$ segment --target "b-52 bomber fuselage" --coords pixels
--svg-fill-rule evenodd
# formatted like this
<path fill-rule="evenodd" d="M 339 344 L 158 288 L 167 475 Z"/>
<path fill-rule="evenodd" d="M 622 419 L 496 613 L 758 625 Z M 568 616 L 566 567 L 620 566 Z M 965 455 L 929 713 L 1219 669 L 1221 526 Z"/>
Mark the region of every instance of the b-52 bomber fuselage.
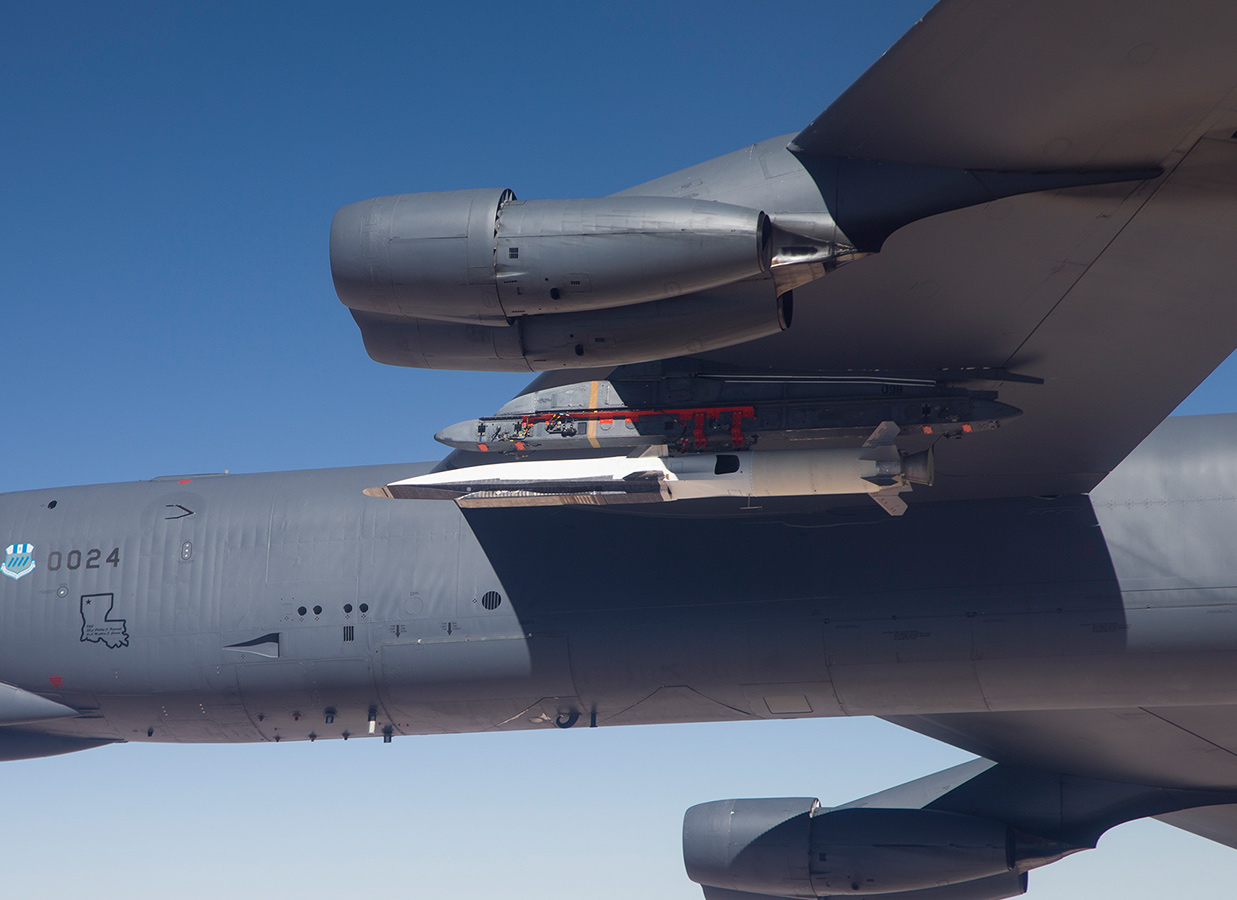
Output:
<path fill-rule="evenodd" d="M 235 476 L 191 476 L 0 495 L 0 759 L 26 759 L 122 741 L 283 741 L 720 720 L 877 715 L 977 754 L 975 761 L 830 809 L 807 797 L 715 801 L 690 808 L 683 821 L 684 864 L 708 900 L 885 896 L 897 900 L 1000 900 L 1026 891 L 1028 870 L 1090 846 L 1112 825 L 1149 815 L 1237 848 L 1237 566 L 1227 544 L 1237 525 L 1237 416 L 1164 420 L 1237 346 L 1232 235 L 1237 233 L 1237 10 L 1216 0 L 1122 5 L 944 0 L 806 128 L 603 198 L 520 200 L 506 188 L 410 193 L 353 202 L 336 213 L 329 242 L 333 282 L 374 360 L 400 366 L 542 373 L 500 411 L 471 410 L 437 435 L 452 451 L 441 463 Z"/>
<path fill-rule="evenodd" d="M 899 520 L 868 506 L 811 511 L 789 504 L 701 517 L 656 516 L 577 508 L 460 510 L 452 502 L 390 502 L 363 495 L 363 487 L 409 473 L 407 466 L 155 479 L 145 482 L 0 495 L 0 518 L 14 542 L 29 546 L 30 567 L 4 579 L 2 681 L 22 690 L 0 701 L 3 721 L 32 723 L 0 730 L 0 753 L 11 759 L 109 741 L 248 741 L 781 717 L 981 712 L 1177 704 L 1187 688 L 1191 704 L 1236 703 L 1237 631 L 1223 627 L 1237 607 L 1228 589 L 1233 567 L 1213 538 L 1234 528 L 1237 509 L 1219 497 L 1237 494 L 1237 463 L 1225 450 L 1237 436 L 1237 418 L 1211 417 L 1169 421 L 1090 497 L 1022 498 L 923 505 Z M 1162 467 L 1181 474 L 1165 483 Z"/>

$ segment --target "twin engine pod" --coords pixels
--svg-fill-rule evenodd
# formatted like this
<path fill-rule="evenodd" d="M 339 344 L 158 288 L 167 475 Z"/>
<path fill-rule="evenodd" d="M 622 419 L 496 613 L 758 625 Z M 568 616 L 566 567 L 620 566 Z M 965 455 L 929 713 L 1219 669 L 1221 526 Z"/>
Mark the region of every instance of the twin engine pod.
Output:
<path fill-rule="evenodd" d="M 1020 835 L 1004 823 L 962 814 L 924 809 L 852 808 L 826 809 L 811 797 L 717 801 L 692 807 L 685 815 L 683 829 L 684 862 L 690 878 L 703 886 L 706 900 L 770 900 L 777 897 L 810 900 L 818 898 L 887 896 L 891 900 L 998 900 L 1018 896 L 1026 891 L 1026 870 L 1053 860 L 1056 856 L 1042 857 L 1035 841 L 1023 842 Z"/>
<path fill-rule="evenodd" d="M 661 197 L 518 201 L 510 190 L 491 189 L 396 195 L 354 203 L 337 211 L 331 228 L 330 258 L 336 292 L 358 321 L 371 356 L 381 362 L 408 366 L 521 371 L 630 363 L 710 350 L 776 333 L 790 325 L 790 289 L 824 274 L 854 250 L 842 241 L 787 232 L 761 211 L 719 202 Z M 808 214 L 813 234 L 837 234 L 827 213 Z"/>

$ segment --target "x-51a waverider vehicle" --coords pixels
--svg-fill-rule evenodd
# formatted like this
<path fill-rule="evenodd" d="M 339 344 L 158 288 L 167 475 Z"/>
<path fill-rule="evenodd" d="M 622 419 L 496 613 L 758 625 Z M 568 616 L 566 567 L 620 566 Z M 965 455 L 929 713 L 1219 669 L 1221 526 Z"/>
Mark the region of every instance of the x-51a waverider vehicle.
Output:
<path fill-rule="evenodd" d="M 725 800 L 690 808 L 683 823 L 686 868 L 710 900 L 876 896 L 921 900 L 996 900 L 1025 892 L 1028 870 L 1089 846 L 1111 825 L 1148 815 L 1237 847 L 1237 489 L 1237 416 L 1161 421 L 1237 344 L 1237 6 L 1222 0 L 1139 4 L 944 0 L 808 127 L 602 199 L 520 200 L 506 189 L 409 194 L 354 203 L 335 215 L 330 250 L 335 285 L 376 361 L 404 366 L 542 372 L 514 401 L 439 432 L 452 451 L 440 464 L 180 479 L 0 495 L 0 757 L 17 760 L 123 741 L 269 741 L 802 716 L 876 715 L 978 754 L 975 761 L 834 809 L 808 798 Z"/>

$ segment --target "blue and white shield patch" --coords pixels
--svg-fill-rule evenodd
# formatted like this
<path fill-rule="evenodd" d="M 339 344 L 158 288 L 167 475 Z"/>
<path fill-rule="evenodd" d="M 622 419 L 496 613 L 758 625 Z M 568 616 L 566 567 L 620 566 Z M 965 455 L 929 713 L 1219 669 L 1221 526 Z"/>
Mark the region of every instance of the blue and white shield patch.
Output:
<path fill-rule="evenodd" d="M 10 545 L 6 548 L 6 556 L 4 561 L 0 566 L 0 572 L 14 579 L 20 578 L 36 568 L 33 552 L 33 544 L 22 543 Z"/>

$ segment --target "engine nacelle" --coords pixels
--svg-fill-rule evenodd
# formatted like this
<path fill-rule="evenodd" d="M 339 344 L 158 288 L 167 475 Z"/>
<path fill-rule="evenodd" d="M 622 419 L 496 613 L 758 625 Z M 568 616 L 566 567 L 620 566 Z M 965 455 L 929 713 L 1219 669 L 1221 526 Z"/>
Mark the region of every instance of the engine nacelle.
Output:
<path fill-rule="evenodd" d="M 337 293 L 344 304 L 357 311 L 412 319 L 499 324 L 513 318 L 621 307 L 699 292 L 769 272 L 780 249 L 771 243 L 775 230 L 764 212 L 724 203 L 667 197 L 620 197 L 587 199 L 518 201 L 510 190 L 489 189 L 395 195 L 357 202 L 339 210 L 333 219 L 330 242 L 331 267 Z M 817 256 L 816 247 L 797 248 Z"/>
<path fill-rule="evenodd" d="M 1013 871 L 999 875 L 956 884 L 891 894 L 857 895 L 842 895 L 850 900 L 932 900 L 1007 900 L 1027 893 L 1028 874 Z M 775 895 L 760 894 L 702 885 L 704 900 L 779 900 Z M 834 900 L 826 896 L 817 900 Z"/>
<path fill-rule="evenodd" d="M 685 812 L 683 828 L 684 863 L 689 878 L 702 886 L 771 896 L 815 899 L 810 870 L 812 813 L 820 807 L 816 798 L 771 798 L 715 801 L 694 806 Z"/>
<path fill-rule="evenodd" d="M 824 810 L 811 798 L 718 801 L 691 807 L 684 818 L 684 858 L 689 877 L 708 888 L 792 898 L 852 897 L 929 891 L 925 896 L 1014 896 L 1026 887 L 1015 868 L 1014 833 L 1007 824 L 966 815 L 923 809 L 855 808 Z M 956 884 L 958 891 L 945 891 Z"/>
<path fill-rule="evenodd" d="M 743 285 L 616 308 L 516 318 L 511 324 L 487 325 L 420 319 L 353 311 L 371 359 L 386 364 L 424 368 L 530 372 L 559 368 L 615 366 L 683 355 L 693 355 L 778 333 L 789 326 L 792 315 L 792 294 L 775 297 L 772 290 L 755 295 Z"/>

